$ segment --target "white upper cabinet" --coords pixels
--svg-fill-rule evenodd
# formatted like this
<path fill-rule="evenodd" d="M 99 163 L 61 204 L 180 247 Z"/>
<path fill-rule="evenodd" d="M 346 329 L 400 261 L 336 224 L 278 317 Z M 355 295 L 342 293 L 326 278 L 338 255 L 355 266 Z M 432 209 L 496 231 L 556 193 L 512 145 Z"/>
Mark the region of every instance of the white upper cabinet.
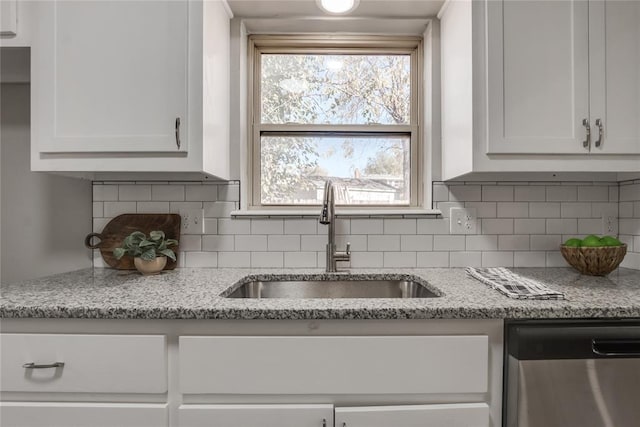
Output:
<path fill-rule="evenodd" d="M 32 170 L 69 173 L 84 172 L 98 179 L 97 173 L 153 172 L 200 173 L 226 179 L 229 174 L 228 148 L 229 140 L 229 10 L 224 1 L 177 0 L 119 1 L 104 0 L 86 1 L 53 0 L 37 3 L 33 19 L 31 108 Z M 215 96 L 215 103 L 208 97 Z"/>
<path fill-rule="evenodd" d="M 590 48 L 591 100 L 591 123 L 593 131 L 591 152 L 604 154 L 621 153 L 631 153 L 640 154 L 640 1 L 608 1 L 589 1 Z"/>
<path fill-rule="evenodd" d="M 579 153 L 588 151 L 589 147 L 584 145 L 585 135 L 583 121 L 589 117 L 588 3 L 584 1 L 534 1 L 491 1 L 487 3 L 489 126 L 488 153 Z"/>
<path fill-rule="evenodd" d="M 48 2 L 39 10 L 38 42 L 33 61 L 34 84 L 38 82 L 36 103 L 32 104 L 34 124 L 32 135 L 37 142 L 41 153 L 125 152 L 165 152 L 186 151 L 188 138 L 184 128 L 176 129 L 176 120 L 185 121 L 187 110 L 187 79 L 188 3 L 183 1 L 62 1 Z M 178 143 L 181 136 L 184 143 Z"/>
<path fill-rule="evenodd" d="M 640 172 L 640 24 L 640 1 L 528 0 L 481 0 L 477 1 L 448 1 L 440 12 L 442 53 L 442 131 L 443 179 L 452 179 L 472 173 L 501 172 L 613 172 Z"/>

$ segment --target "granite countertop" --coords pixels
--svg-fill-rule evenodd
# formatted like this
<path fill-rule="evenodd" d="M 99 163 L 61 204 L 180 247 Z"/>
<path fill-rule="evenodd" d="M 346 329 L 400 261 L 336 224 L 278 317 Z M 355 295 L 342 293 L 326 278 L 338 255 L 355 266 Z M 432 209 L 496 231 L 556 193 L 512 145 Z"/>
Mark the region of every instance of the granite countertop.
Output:
<path fill-rule="evenodd" d="M 456 318 L 475 319 L 528 318 L 640 318 L 640 271 L 620 268 L 604 278 L 584 276 L 569 268 L 531 268 L 511 269 L 519 274 L 545 282 L 552 288 L 565 293 L 567 300 L 514 300 L 467 276 L 463 269 L 402 269 L 350 270 L 348 274 L 411 274 L 423 279 L 442 294 L 440 298 L 417 299 L 267 299 L 257 300 L 224 298 L 219 296 L 246 275 L 318 274 L 324 271 L 316 269 L 191 269 L 183 268 L 144 278 L 136 272 L 126 272 L 108 269 L 88 269 L 46 277 L 41 279 L 1 285 L 0 318 L 196 319 L 399 319 Z"/>

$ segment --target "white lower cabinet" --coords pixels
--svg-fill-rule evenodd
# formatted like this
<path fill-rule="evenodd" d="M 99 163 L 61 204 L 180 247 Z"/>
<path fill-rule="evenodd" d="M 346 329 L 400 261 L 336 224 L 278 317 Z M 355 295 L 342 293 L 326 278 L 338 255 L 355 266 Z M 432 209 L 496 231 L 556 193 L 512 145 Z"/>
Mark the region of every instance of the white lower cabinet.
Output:
<path fill-rule="evenodd" d="M 444 404 L 422 405 L 390 406 L 362 407 L 341 407 L 335 409 L 335 427 L 489 427 L 489 407 L 484 403 L 470 403 L 468 404 Z"/>
<path fill-rule="evenodd" d="M 74 426 L 83 427 L 164 427 L 168 426 L 168 404 L 122 404 L 108 403 L 100 404 L 96 403 L 30 402 L 2 402 L 0 406 L 0 426 L 5 427 L 70 427 Z"/>
<path fill-rule="evenodd" d="M 310 405 L 306 404 L 296 405 L 277 404 L 267 405 L 182 405 L 179 409 L 180 427 L 333 427 L 334 405 Z"/>

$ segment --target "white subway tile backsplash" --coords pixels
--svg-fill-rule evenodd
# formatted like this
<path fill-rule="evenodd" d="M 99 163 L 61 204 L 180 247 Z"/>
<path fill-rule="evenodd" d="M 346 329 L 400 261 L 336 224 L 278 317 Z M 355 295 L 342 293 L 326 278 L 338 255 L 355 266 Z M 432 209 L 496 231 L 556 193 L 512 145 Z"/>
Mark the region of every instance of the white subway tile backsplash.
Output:
<path fill-rule="evenodd" d="M 118 202 L 114 202 L 108 201 L 104 203 L 104 211 L 103 213 L 105 217 L 114 217 L 122 214 L 131 213 L 136 213 L 136 201 Z"/>
<path fill-rule="evenodd" d="M 316 234 L 312 235 L 300 235 L 301 241 L 301 251 L 321 251 L 325 249 L 328 240 L 327 236 L 319 235 Z"/>
<path fill-rule="evenodd" d="M 188 235 L 184 234 L 180 236 L 179 245 L 180 251 L 190 251 L 197 252 L 202 251 L 202 239 L 200 235 Z"/>
<path fill-rule="evenodd" d="M 521 219 L 514 219 L 514 234 L 545 234 L 546 230 L 546 220 L 538 218 L 525 218 Z"/>
<path fill-rule="evenodd" d="M 380 268 L 496 266 L 537 267 L 566 265 L 558 250 L 562 241 L 570 237 L 602 233 L 602 216 L 621 217 L 614 224 L 620 228 L 620 239 L 628 245 L 627 266 L 637 259 L 640 248 L 640 181 L 629 183 L 614 183 L 475 182 L 450 184 L 433 183 L 434 207 L 442 210 L 441 218 L 339 218 L 336 222 L 336 244 L 338 250 L 344 250 L 346 243 L 351 242 L 352 260 L 341 267 Z M 180 266 L 194 267 L 323 268 L 325 264 L 325 248 L 327 241 L 327 226 L 319 224 L 316 218 L 231 219 L 230 214 L 239 207 L 239 182 L 192 183 L 160 182 L 96 182 L 93 187 L 93 228 L 98 233 L 110 219 L 121 213 L 180 213 L 180 209 L 205 209 L 204 235 L 183 235 L 180 246 Z M 450 207 L 476 208 L 478 220 L 478 235 L 449 235 Z M 99 258 L 93 265 L 101 265 Z"/>
<path fill-rule="evenodd" d="M 591 218 L 591 203 L 567 203 L 563 202 L 561 205 L 561 218 Z"/>
<path fill-rule="evenodd" d="M 235 251 L 267 251 L 267 235 L 235 235 Z"/>
<path fill-rule="evenodd" d="M 450 218 L 435 219 L 430 218 L 426 219 L 417 219 L 417 234 L 429 234 L 438 235 L 449 234 L 450 226 Z"/>
<path fill-rule="evenodd" d="M 529 204 L 529 217 L 534 218 L 560 218 L 561 209 L 560 208 L 560 203 L 554 202 L 533 202 Z"/>
<path fill-rule="evenodd" d="M 478 267 L 482 266 L 482 256 L 481 252 L 450 252 L 450 260 L 449 265 L 451 268 L 474 267 Z"/>
<path fill-rule="evenodd" d="M 218 254 L 215 252 L 188 252 L 184 254 L 185 259 L 184 266 L 191 268 L 213 268 L 218 267 Z"/>
<path fill-rule="evenodd" d="M 609 186 L 598 186 L 590 185 L 588 186 L 580 186 L 577 188 L 578 192 L 578 201 L 593 202 L 609 202 Z"/>
<path fill-rule="evenodd" d="M 351 234 L 383 234 L 384 226 L 384 219 L 351 219 Z"/>
<path fill-rule="evenodd" d="M 449 187 L 450 191 L 449 197 L 449 201 L 455 202 L 456 201 L 482 201 L 482 195 L 481 186 L 477 185 L 453 185 Z"/>
<path fill-rule="evenodd" d="M 546 253 L 543 251 L 532 251 L 530 252 L 514 252 L 514 267 L 546 267 Z"/>
<path fill-rule="evenodd" d="M 211 218 L 229 218 L 231 212 L 235 210 L 235 202 L 230 202 L 223 201 L 221 202 L 207 202 L 203 203 L 204 217 Z M 239 219 L 236 221 L 244 221 L 250 224 L 251 220 L 245 219 Z"/>
<path fill-rule="evenodd" d="M 170 202 L 137 202 L 137 213 L 170 213 Z"/>
<path fill-rule="evenodd" d="M 151 201 L 151 185 L 118 185 L 118 201 Z"/>
<path fill-rule="evenodd" d="M 465 250 L 465 240 L 466 240 L 464 235 L 435 235 L 433 243 L 433 251 L 461 251 Z"/>
<path fill-rule="evenodd" d="M 513 267 L 514 257 L 513 252 L 503 251 L 496 252 L 492 251 L 488 252 L 482 252 L 482 267 Z"/>
<path fill-rule="evenodd" d="M 498 238 L 498 250 L 503 251 L 528 251 L 530 248 L 530 235 L 499 235 Z"/>
<path fill-rule="evenodd" d="M 151 200 L 156 201 L 185 201 L 185 185 L 151 185 Z"/>
<path fill-rule="evenodd" d="M 497 215 L 497 202 L 465 202 L 465 208 L 476 208 L 476 214 L 477 218 L 495 218 Z"/>
<path fill-rule="evenodd" d="M 431 251 L 433 248 L 433 236 L 427 235 L 404 235 L 400 236 L 400 245 L 401 243 L 400 251 Z"/>
<path fill-rule="evenodd" d="M 202 238 L 202 249 L 205 251 L 219 252 L 220 251 L 235 251 L 235 239 L 234 235 L 203 235 Z"/>
<path fill-rule="evenodd" d="M 245 268 L 251 265 L 251 252 L 218 252 L 218 267 L 226 267 Z"/>
<path fill-rule="evenodd" d="M 620 266 L 637 270 L 640 269 L 640 253 L 630 253 L 628 252 Z"/>
<path fill-rule="evenodd" d="M 384 219 L 384 234 L 416 234 L 417 230 L 417 226 L 416 219 Z"/>
<path fill-rule="evenodd" d="M 530 246 L 532 251 L 549 251 L 558 250 L 563 240 L 561 235 L 532 235 L 530 238 Z"/>
<path fill-rule="evenodd" d="M 385 268 L 415 268 L 417 264 L 416 252 L 384 252 L 383 264 Z"/>
<path fill-rule="evenodd" d="M 197 201 L 208 202 L 217 200 L 217 185 L 201 185 L 196 184 L 192 185 L 185 185 L 185 201 Z"/>
<path fill-rule="evenodd" d="M 577 187 L 573 185 L 561 185 L 559 186 L 548 186 L 546 189 L 546 200 L 550 202 L 554 201 L 558 202 L 562 202 L 577 201 Z"/>
<path fill-rule="evenodd" d="M 449 252 L 417 252 L 416 256 L 417 260 L 417 268 L 445 268 L 449 267 Z"/>
<path fill-rule="evenodd" d="M 514 201 L 514 186 L 482 186 L 482 201 L 508 201 Z"/>
<path fill-rule="evenodd" d="M 284 221 L 281 219 L 251 219 L 251 234 L 283 234 L 284 228 Z"/>
<path fill-rule="evenodd" d="M 251 268 L 282 268 L 284 265 L 284 256 L 282 252 L 251 252 Z"/>
<path fill-rule="evenodd" d="M 112 218 L 93 218 L 92 229 L 93 232 L 97 233 L 101 233 L 107 224 Z"/>
<path fill-rule="evenodd" d="M 498 202 L 497 205 L 497 218 L 529 218 L 529 204 L 525 202 Z"/>
<path fill-rule="evenodd" d="M 498 236 L 494 235 L 466 235 L 466 251 L 496 251 L 498 248 Z"/>
<path fill-rule="evenodd" d="M 368 235 L 368 251 L 373 252 L 396 251 L 400 251 L 401 246 L 400 243 L 400 235 Z"/>
<path fill-rule="evenodd" d="M 536 201 L 546 201 L 546 187 L 542 186 L 515 186 L 515 201 L 535 202 Z"/>
<path fill-rule="evenodd" d="M 514 219 L 496 219 L 486 218 L 481 220 L 482 222 L 482 234 L 514 234 Z"/>
<path fill-rule="evenodd" d="M 94 184 L 93 187 L 93 201 L 118 201 L 118 185 L 102 185 Z"/>
<path fill-rule="evenodd" d="M 284 266 L 288 268 L 312 268 L 317 266 L 317 258 L 318 260 L 317 252 L 284 252 Z"/>
<path fill-rule="evenodd" d="M 104 217 L 104 206 L 103 202 L 96 202 L 94 201 L 92 205 L 92 214 L 93 218 Z"/>
<path fill-rule="evenodd" d="M 384 257 L 383 252 L 352 252 L 351 256 L 351 260 L 350 264 L 352 268 L 378 268 L 383 265 L 384 261 Z M 325 254 L 322 253 L 323 259 Z"/>
<path fill-rule="evenodd" d="M 318 227 L 318 220 L 314 219 L 287 219 L 284 223 L 284 234 L 316 234 Z"/>
<path fill-rule="evenodd" d="M 220 218 L 218 221 L 218 234 L 250 234 L 251 230 L 251 224 L 250 220 L 242 219 L 235 219 Z"/>
<path fill-rule="evenodd" d="M 284 252 L 300 251 L 300 242 L 301 240 L 299 235 L 268 235 L 268 250 L 271 251 L 286 251 Z"/>

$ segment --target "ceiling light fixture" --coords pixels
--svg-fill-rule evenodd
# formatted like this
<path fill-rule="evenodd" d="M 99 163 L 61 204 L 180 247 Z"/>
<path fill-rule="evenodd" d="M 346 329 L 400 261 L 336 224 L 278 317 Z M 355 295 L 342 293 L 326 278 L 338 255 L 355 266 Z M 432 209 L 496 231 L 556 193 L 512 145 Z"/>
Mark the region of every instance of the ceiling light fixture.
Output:
<path fill-rule="evenodd" d="M 359 3 L 359 0 L 316 0 L 316 2 L 321 9 L 327 13 L 332 14 L 346 14 L 351 12 L 356 9 Z"/>

